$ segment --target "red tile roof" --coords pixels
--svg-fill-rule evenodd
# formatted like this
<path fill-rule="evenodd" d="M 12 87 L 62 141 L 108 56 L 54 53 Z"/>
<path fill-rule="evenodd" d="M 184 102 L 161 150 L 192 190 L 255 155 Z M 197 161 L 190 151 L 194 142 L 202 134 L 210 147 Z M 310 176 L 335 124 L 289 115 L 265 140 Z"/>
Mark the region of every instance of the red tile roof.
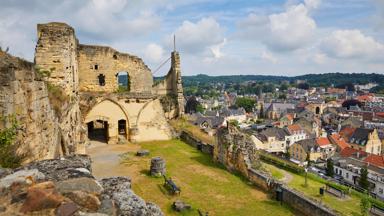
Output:
<path fill-rule="evenodd" d="M 384 156 L 377 155 L 373 154 L 371 154 L 367 157 L 366 157 L 364 161 L 371 164 L 381 167 L 384 167 Z"/>
<path fill-rule="evenodd" d="M 367 156 L 367 153 L 364 151 L 359 150 L 351 148 L 352 147 L 346 147 L 348 148 L 344 148 L 340 153 L 340 156 L 343 157 L 350 157 L 357 154 L 358 151 L 360 155 L 361 156 Z"/>
<path fill-rule="evenodd" d="M 297 131 L 301 131 L 302 129 L 300 125 L 296 124 L 293 124 L 288 126 L 288 130 L 291 132 Z"/>
<path fill-rule="evenodd" d="M 323 146 L 331 144 L 331 143 L 327 137 L 320 137 L 316 139 L 316 141 L 319 146 Z"/>
<path fill-rule="evenodd" d="M 356 97 L 357 100 L 361 102 L 373 101 L 371 100 L 373 100 L 373 96 L 371 95 L 365 94 L 367 95 L 361 95 Z"/>
<path fill-rule="evenodd" d="M 340 135 L 336 133 L 336 134 L 331 135 L 330 137 L 330 141 L 334 144 L 336 145 L 342 150 L 348 147 L 350 147 L 350 146 Z"/>
<path fill-rule="evenodd" d="M 349 140 L 349 139 L 353 134 L 355 132 L 356 128 L 348 127 L 343 128 L 340 132 L 339 131 L 340 136 L 347 140 Z"/>

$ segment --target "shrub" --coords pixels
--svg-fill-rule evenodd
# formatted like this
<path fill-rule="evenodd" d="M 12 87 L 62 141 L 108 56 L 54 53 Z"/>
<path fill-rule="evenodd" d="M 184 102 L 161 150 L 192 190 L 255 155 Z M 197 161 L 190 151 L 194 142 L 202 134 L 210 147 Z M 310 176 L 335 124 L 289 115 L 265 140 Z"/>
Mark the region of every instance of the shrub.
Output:
<path fill-rule="evenodd" d="M 47 83 L 48 96 L 51 104 L 56 113 L 60 118 L 61 114 L 61 111 L 66 102 L 69 100 L 69 97 L 65 94 L 61 88 L 52 84 L 48 82 Z"/>
<path fill-rule="evenodd" d="M 0 129 L 0 166 L 10 168 L 14 168 L 19 166 L 20 164 L 21 159 L 15 153 L 16 149 L 14 143 L 17 133 L 18 123 L 15 117 L 16 116 L 7 116 L 5 117 L 1 117 L 1 122 L 2 120 L 5 124 L 3 125 L 10 125 L 10 126 Z"/>

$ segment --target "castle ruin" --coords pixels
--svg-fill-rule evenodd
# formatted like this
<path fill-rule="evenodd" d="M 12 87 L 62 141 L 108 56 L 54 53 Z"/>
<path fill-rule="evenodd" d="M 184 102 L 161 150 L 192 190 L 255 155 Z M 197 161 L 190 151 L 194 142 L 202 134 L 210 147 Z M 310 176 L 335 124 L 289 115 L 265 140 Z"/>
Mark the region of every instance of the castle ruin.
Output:
<path fill-rule="evenodd" d="M 18 77 L 14 75 L 2 80 L 3 88 L 2 100 L 0 102 L 0 114 L 4 116 L 14 113 L 18 116 L 17 107 L 23 107 L 23 118 L 19 118 L 22 124 L 41 137 L 40 126 L 48 121 L 55 125 L 46 129 L 45 136 L 51 136 L 48 143 L 44 142 L 40 145 L 43 150 L 36 152 L 38 159 L 54 158 L 60 155 L 75 153 L 84 153 L 87 136 L 101 138 L 110 145 L 122 141 L 138 142 L 154 140 L 166 140 L 172 138 L 172 131 L 166 119 L 176 118 L 184 113 L 184 101 L 181 78 L 180 59 L 178 52 L 173 51 L 171 55 L 171 68 L 163 80 L 155 82 L 151 71 L 141 58 L 125 53 L 121 53 L 110 47 L 80 44 L 72 27 L 64 23 L 53 22 L 45 24 L 38 24 L 37 29 L 38 40 L 35 51 L 34 65 L 21 60 L 12 60 L 14 65 L 22 63 L 27 65 L 18 69 L 24 73 L 33 74 L 27 85 L 35 85 L 40 78 L 39 88 L 42 99 L 48 96 L 51 101 L 37 104 L 26 96 L 30 89 L 17 90 L 21 86 L 14 83 Z M 37 125 L 30 128 L 26 121 L 32 122 L 30 115 L 32 108 L 37 116 L 34 120 L 45 118 L 41 124 L 33 122 Z M 10 63 L 4 60 L 1 74 L 19 73 L 15 70 L 7 69 Z M 126 76 L 126 85 L 122 87 L 119 81 L 121 73 Z M 35 139 L 21 145 L 29 146 L 38 145 Z M 17 91 L 21 91 L 25 100 L 17 99 Z M 40 115 L 43 108 L 48 109 L 44 115 Z M 52 109 L 57 116 L 50 116 Z M 42 86 L 41 81 L 45 81 L 47 86 Z M 8 96 L 13 100 L 4 100 Z M 19 74 L 21 80 L 23 75 Z"/>

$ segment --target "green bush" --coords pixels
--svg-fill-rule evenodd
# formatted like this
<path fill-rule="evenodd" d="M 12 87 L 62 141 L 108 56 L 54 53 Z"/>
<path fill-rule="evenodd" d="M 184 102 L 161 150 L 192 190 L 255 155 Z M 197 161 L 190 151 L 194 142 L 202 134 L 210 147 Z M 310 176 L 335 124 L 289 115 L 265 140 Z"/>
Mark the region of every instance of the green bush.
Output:
<path fill-rule="evenodd" d="M 15 117 L 16 116 L 7 116 L 5 117 L 1 117 L 0 121 L 4 122 L 4 125 L 10 125 L 9 127 L 5 127 L 1 129 L 0 130 L 0 166 L 3 167 L 10 168 L 14 168 L 19 166 L 21 161 L 20 157 L 16 156 L 15 152 L 16 148 L 15 149 L 14 141 L 17 135 L 18 122 L 17 121 Z"/>

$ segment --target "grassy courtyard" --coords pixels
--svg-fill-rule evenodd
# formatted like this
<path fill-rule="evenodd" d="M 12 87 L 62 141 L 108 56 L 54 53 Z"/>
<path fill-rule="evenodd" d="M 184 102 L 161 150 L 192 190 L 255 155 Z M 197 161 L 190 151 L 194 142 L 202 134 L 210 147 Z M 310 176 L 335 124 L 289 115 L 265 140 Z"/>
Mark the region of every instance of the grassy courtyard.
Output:
<path fill-rule="evenodd" d="M 270 199 L 268 195 L 248 183 L 244 178 L 231 174 L 220 166 L 213 163 L 208 155 L 203 154 L 181 141 L 177 140 L 170 141 L 164 141 L 141 143 L 139 147 L 150 150 L 150 156 L 141 158 L 134 155 L 136 151 L 133 149 L 122 157 L 120 166 L 124 166 L 119 170 L 129 170 L 129 175 L 132 179 L 132 187 L 135 192 L 146 200 L 155 202 L 160 206 L 166 215 L 178 215 L 171 209 L 171 205 L 176 199 L 180 199 L 192 205 L 193 209 L 189 212 L 184 213 L 183 215 L 197 215 L 197 208 L 204 212 L 209 212 L 210 215 L 294 215 L 290 208 L 286 206 L 282 206 L 277 202 Z M 181 189 L 181 196 L 172 196 L 163 187 L 164 178 L 156 178 L 148 175 L 150 163 L 150 158 L 155 156 L 161 156 L 166 160 L 167 176 L 170 176 Z"/>

